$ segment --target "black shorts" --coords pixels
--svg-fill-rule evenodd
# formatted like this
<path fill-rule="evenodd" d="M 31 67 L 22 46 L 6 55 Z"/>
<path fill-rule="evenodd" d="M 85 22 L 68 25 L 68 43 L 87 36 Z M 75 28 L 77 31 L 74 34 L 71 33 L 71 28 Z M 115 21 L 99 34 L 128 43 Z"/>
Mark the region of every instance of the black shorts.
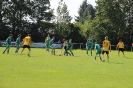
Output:
<path fill-rule="evenodd" d="M 105 54 L 109 54 L 109 51 L 102 51 L 102 54 L 107 53 Z"/>
<path fill-rule="evenodd" d="M 27 48 L 30 49 L 30 46 L 28 45 L 23 45 L 23 48 Z"/>
<path fill-rule="evenodd" d="M 124 48 L 120 48 L 117 50 L 123 52 L 124 50 Z"/>

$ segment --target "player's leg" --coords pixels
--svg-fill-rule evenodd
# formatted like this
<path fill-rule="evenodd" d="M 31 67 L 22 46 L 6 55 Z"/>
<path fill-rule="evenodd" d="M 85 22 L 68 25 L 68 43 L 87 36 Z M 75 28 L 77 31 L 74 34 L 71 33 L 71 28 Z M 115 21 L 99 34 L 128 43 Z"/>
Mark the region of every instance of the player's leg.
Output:
<path fill-rule="evenodd" d="M 9 43 L 6 48 L 7 48 L 7 54 L 9 54 L 10 47 Z"/>
<path fill-rule="evenodd" d="M 73 51 L 72 53 L 72 48 L 69 48 L 69 50 L 72 56 L 74 56 Z"/>
<path fill-rule="evenodd" d="M 7 54 L 9 54 L 10 47 L 8 48 L 7 49 Z"/>
<path fill-rule="evenodd" d="M 94 58 L 96 62 L 97 53 L 96 54 L 94 57 Z"/>
<path fill-rule="evenodd" d="M 92 57 L 92 47 L 90 47 L 90 53 Z"/>
<path fill-rule="evenodd" d="M 49 51 L 49 44 L 46 44 L 46 51 L 50 52 Z"/>
<path fill-rule="evenodd" d="M 125 58 L 124 50 L 123 48 L 122 51 L 123 55 Z"/>
<path fill-rule="evenodd" d="M 107 62 L 109 62 L 109 51 L 106 51 L 107 57 Z"/>
<path fill-rule="evenodd" d="M 20 53 L 20 57 L 22 53 L 26 47 L 26 45 L 23 45 L 23 47 Z"/>
<path fill-rule="evenodd" d="M 86 47 L 86 54 L 88 54 L 88 47 Z"/>
<path fill-rule="evenodd" d="M 4 49 L 3 54 L 6 52 L 7 48 L 5 48 L 5 51 Z"/>
<path fill-rule="evenodd" d="M 104 55 L 105 51 L 102 51 L 102 57 L 105 62 L 104 58 Z"/>
<path fill-rule="evenodd" d="M 55 49 L 53 47 L 53 53 L 55 56 Z"/>
<path fill-rule="evenodd" d="M 120 56 L 120 47 L 118 50 L 118 56 Z"/>
<path fill-rule="evenodd" d="M 62 56 L 64 53 L 64 48 L 62 48 L 59 54 L 59 56 Z"/>
<path fill-rule="evenodd" d="M 103 62 L 101 55 L 101 53 L 99 53 L 100 60 Z"/>
<path fill-rule="evenodd" d="M 18 43 L 16 46 L 16 50 L 15 53 L 18 53 L 19 47 Z"/>
<path fill-rule="evenodd" d="M 28 54 L 29 58 L 30 56 L 31 49 L 30 46 L 27 47 L 29 51 Z"/>
<path fill-rule="evenodd" d="M 6 47 L 4 51 L 3 50 L 3 54 L 8 50 L 9 46 L 9 44 L 6 44 Z"/>

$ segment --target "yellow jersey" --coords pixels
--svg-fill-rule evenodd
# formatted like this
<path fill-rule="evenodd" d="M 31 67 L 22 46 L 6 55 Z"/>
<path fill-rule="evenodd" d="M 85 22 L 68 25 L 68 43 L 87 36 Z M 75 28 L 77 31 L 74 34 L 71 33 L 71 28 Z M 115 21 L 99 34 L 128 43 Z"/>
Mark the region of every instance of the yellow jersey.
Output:
<path fill-rule="evenodd" d="M 124 43 L 123 42 L 119 42 L 117 45 L 117 47 L 122 48 L 124 48 Z"/>
<path fill-rule="evenodd" d="M 26 36 L 23 40 L 23 45 L 26 45 L 31 46 L 31 37 L 30 36 Z"/>
<path fill-rule="evenodd" d="M 111 47 L 110 41 L 108 40 L 104 40 L 102 45 L 103 45 L 102 49 L 104 50 L 102 51 L 108 51 L 109 49 L 109 47 Z"/>

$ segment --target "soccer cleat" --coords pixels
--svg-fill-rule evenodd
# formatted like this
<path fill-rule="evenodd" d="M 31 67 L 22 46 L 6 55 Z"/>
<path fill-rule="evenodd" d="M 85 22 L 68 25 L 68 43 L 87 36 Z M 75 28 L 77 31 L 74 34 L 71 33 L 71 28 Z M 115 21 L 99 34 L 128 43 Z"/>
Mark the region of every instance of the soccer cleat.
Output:
<path fill-rule="evenodd" d="M 30 54 L 27 55 L 30 57 Z"/>

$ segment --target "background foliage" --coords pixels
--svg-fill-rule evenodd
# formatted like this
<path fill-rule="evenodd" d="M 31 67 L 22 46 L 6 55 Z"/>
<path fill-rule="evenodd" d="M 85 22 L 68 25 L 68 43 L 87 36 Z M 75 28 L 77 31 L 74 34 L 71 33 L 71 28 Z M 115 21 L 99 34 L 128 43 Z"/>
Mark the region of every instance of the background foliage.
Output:
<path fill-rule="evenodd" d="M 83 42 L 85 43 L 87 39 L 90 35 L 92 39 L 96 40 L 100 43 L 102 42 L 105 36 L 109 36 L 109 40 L 110 40 L 112 44 L 116 44 L 118 41 L 118 39 L 122 38 L 125 43 L 125 44 L 130 45 L 133 41 L 133 5 L 132 7 L 133 1 L 131 0 L 97 0 L 96 3 L 97 4 L 94 8 L 91 4 L 89 4 L 87 0 L 83 0 L 83 1 L 79 7 L 78 14 L 79 15 L 75 17 L 75 21 L 73 22 L 72 23 L 72 18 L 69 13 L 67 6 L 63 0 L 60 1 L 58 6 L 56 10 L 57 14 L 55 14 L 53 9 L 50 8 L 50 1 L 48 0 L 0 0 L 0 40 L 5 40 L 11 32 L 14 36 L 14 40 L 20 32 L 23 36 L 22 37 L 26 36 L 28 32 L 32 34 L 32 38 L 34 42 L 44 42 L 44 38 L 49 34 L 56 36 L 56 41 L 64 38 L 69 39 L 69 38 L 73 38 L 73 42 Z"/>

